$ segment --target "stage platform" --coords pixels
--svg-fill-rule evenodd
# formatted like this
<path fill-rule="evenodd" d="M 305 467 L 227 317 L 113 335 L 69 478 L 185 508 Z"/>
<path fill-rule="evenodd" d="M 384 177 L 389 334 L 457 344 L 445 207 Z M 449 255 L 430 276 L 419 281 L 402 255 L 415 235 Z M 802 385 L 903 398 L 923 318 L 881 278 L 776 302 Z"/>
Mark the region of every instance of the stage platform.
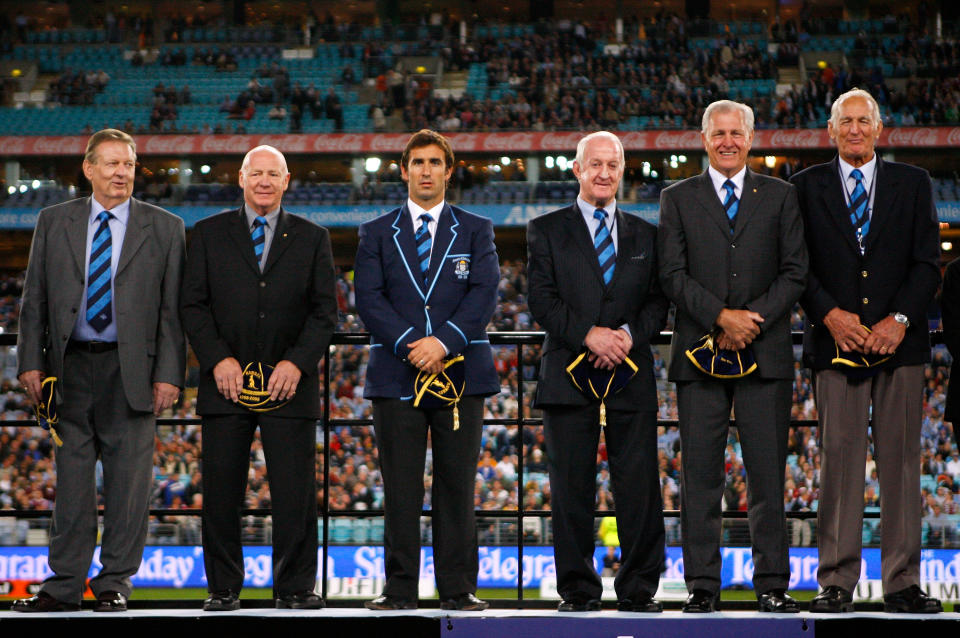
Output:
<path fill-rule="evenodd" d="M 742 611 L 695 615 L 672 611 L 653 615 L 607 611 L 573 614 L 539 610 L 489 610 L 483 613 L 447 612 L 436 610 L 385 612 L 338 608 L 318 611 L 297 611 L 260 608 L 221 613 L 205 613 L 198 609 L 138 609 L 116 614 L 99 614 L 89 611 L 49 614 L 23 614 L 0 610 L 0 634 L 7 636 L 37 635 L 83 635 L 89 632 L 99 636 L 190 638 L 194 636 L 232 638 L 255 635 L 266 638 L 292 638 L 302 636 L 332 636 L 348 638 L 591 638 L 620 638 L 648 636 L 662 638 L 767 638 L 848 638 L 882 631 L 905 635 L 954 635 L 960 628 L 960 613 L 946 613 L 932 616 L 860 612 L 838 616 L 815 614 L 776 615 Z"/>

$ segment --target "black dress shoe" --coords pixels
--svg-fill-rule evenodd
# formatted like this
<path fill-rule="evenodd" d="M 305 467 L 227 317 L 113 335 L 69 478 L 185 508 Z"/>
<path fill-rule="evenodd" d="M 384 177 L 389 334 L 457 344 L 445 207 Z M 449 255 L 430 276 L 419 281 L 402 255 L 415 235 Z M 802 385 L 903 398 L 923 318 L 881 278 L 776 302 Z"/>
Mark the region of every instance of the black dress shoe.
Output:
<path fill-rule="evenodd" d="M 827 587 L 810 601 L 810 613 L 839 613 L 852 612 L 854 608 L 851 593 L 838 586 L 832 585 Z"/>
<path fill-rule="evenodd" d="M 104 591 L 99 594 L 93 608 L 94 612 L 118 612 L 127 611 L 127 597 L 122 593 L 114 591 Z"/>
<path fill-rule="evenodd" d="M 559 612 L 576 612 L 601 611 L 601 600 L 593 598 L 570 598 L 561 600 L 557 608 Z"/>
<path fill-rule="evenodd" d="M 719 611 L 720 593 L 699 589 L 694 589 L 683 604 L 682 609 L 683 613 L 709 613 Z"/>
<path fill-rule="evenodd" d="M 620 599 L 617 606 L 618 611 L 648 613 L 659 613 L 663 611 L 662 604 L 653 598 L 649 593 L 644 592 L 636 595 L 633 599 L 628 598 Z"/>
<path fill-rule="evenodd" d="M 906 613 L 929 614 L 940 613 L 942 609 L 941 601 L 928 595 L 917 585 L 912 585 L 904 589 L 884 596 L 884 611 L 895 613 Z"/>
<path fill-rule="evenodd" d="M 240 601 L 237 593 L 230 590 L 226 590 L 218 592 L 212 592 L 203 603 L 203 611 L 232 611 L 240 609 Z"/>
<path fill-rule="evenodd" d="M 442 600 L 440 606 L 441 610 L 481 611 L 485 610 L 489 607 L 489 603 L 476 597 L 474 593 L 465 593 L 455 597 Z"/>
<path fill-rule="evenodd" d="M 760 612 L 785 613 L 798 613 L 800 609 L 797 601 L 787 593 L 785 589 L 774 589 L 758 596 L 758 606 Z"/>
<path fill-rule="evenodd" d="M 30 598 L 15 600 L 10 607 L 12 611 L 28 613 L 42 613 L 55 612 L 80 611 L 80 604 L 67 603 L 56 599 L 44 591 L 40 591 L 38 594 Z"/>
<path fill-rule="evenodd" d="M 367 609 L 384 611 L 401 610 L 410 610 L 417 609 L 418 604 L 416 600 L 411 600 L 388 594 L 384 594 L 374 599 L 363 603 Z"/>
<path fill-rule="evenodd" d="M 305 590 L 289 594 L 281 594 L 275 600 L 275 608 L 280 609 L 322 609 L 324 606 L 324 600 L 312 590 Z"/>

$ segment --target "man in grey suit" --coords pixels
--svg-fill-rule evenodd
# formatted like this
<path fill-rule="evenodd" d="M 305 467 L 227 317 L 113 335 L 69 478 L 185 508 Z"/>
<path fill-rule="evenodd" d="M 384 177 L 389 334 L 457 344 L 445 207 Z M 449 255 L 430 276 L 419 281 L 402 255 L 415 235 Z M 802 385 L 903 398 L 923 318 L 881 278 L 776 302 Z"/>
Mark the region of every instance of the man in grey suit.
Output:
<path fill-rule="evenodd" d="M 681 515 L 685 580 L 690 591 L 683 612 L 715 612 L 719 602 L 721 563 L 719 548 L 721 525 L 721 500 L 725 484 L 724 459 L 731 408 L 735 407 L 737 428 L 749 481 L 749 523 L 753 548 L 754 571 L 753 582 L 761 612 L 797 612 L 798 604 L 786 592 L 789 581 L 788 546 L 782 496 L 790 416 L 793 357 L 790 329 L 790 311 L 804 289 L 808 262 L 796 192 L 786 182 L 754 173 L 745 167 L 753 138 L 754 112 L 743 104 L 724 100 L 708 105 L 703 117 L 701 136 L 711 164 L 702 175 L 685 180 L 662 191 L 658 244 L 661 286 L 677 307 L 672 343 L 669 379 L 677 383 L 679 422 L 683 455 Z M 706 333 L 714 333 L 718 347 L 736 351 L 751 347 L 758 367 L 752 374 L 736 379 L 717 379 L 697 369 L 684 354 Z"/>
<path fill-rule="evenodd" d="M 184 381 L 185 343 L 178 315 L 178 297 L 185 252 L 183 220 L 163 210 L 132 198 L 136 157 L 135 141 L 125 132 L 106 128 L 89 138 L 82 168 L 94 195 L 43 209 L 38 216 L 24 285 L 18 342 L 18 375 L 32 402 L 38 402 L 44 377 L 56 377 L 60 436 L 64 444 L 56 452 L 57 487 L 48 560 L 52 573 L 36 596 L 14 602 L 12 609 L 26 613 L 78 610 L 97 541 L 97 503 L 95 468 L 98 458 L 102 461 L 104 513 L 100 571 L 89 584 L 97 598 L 94 611 L 124 611 L 131 588 L 130 578 L 139 568 L 146 536 L 156 416 L 174 404 Z"/>

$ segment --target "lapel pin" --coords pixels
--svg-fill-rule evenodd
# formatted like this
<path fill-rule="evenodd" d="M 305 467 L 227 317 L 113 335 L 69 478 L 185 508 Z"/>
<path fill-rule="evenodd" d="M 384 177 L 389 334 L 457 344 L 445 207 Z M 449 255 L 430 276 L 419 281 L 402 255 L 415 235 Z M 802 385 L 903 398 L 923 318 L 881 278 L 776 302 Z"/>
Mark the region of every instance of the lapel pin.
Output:
<path fill-rule="evenodd" d="M 753 188 L 753 193 L 756 193 L 757 191 L 757 189 L 755 188 Z"/>
<path fill-rule="evenodd" d="M 284 233 L 283 236 L 285 238 L 289 235 L 286 233 Z"/>

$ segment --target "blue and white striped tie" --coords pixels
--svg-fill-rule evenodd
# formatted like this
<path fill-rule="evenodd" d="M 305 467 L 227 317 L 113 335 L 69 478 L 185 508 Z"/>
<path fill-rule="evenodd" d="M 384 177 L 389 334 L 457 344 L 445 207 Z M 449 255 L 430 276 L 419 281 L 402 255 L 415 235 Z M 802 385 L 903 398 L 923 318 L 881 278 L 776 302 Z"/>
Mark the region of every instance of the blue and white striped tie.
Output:
<path fill-rule="evenodd" d="M 87 323 L 98 332 L 103 332 L 112 322 L 112 278 L 111 274 L 112 248 L 112 236 L 109 226 L 109 221 L 112 215 L 109 211 L 101 211 L 97 218 L 100 222 L 92 241 L 87 283 L 87 294 L 86 317 Z"/>
<path fill-rule="evenodd" d="M 595 233 L 594 240 L 594 244 L 603 278 L 604 284 L 608 286 L 614 274 L 616 254 L 611 234 L 606 224 L 607 212 L 601 208 L 597 208 L 594 213 L 594 217 L 600 222 Z"/>
<path fill-rule="evenodd" d="M 724 208 L 727 215 L 731 233 L 733 233 L 735 228 L 735 221 L 739 206 L 739 200 L 736 196 L 735 191 L 735 184 L 729 179 L 724 182 L 723 187 L 728 192 L 723 204 Z"/>
<path fill-rule="evenodd" d="M 849 209 L 851 222 L 856 230 L 859 240 L 868 234 L 870 222 L 868 211 L 869 198 L 863 183 L 863 174 L 859 169 L 855 169 L 850 173 L 850 177 L 854 178 L 856 183 L 853 191 L 850 197 L 850 204 Z"/>
<path fill-rule="evenodd" d="M 432 243 L 432 239 L 429 230 L 429 223 L 433 220 L 429 214 L 425 213 L 418 218 L 423 222 L 415 234 L 417 253 L 423 278 L 426 281 L 429 269 Z"/>
<path fill-rule="evenodd" d="M 250 234 L 253 241 L 255 254 L 258 264 L 262 268 L 262 258 L 265 246 L 265 228 L 267 221 L 265 217 L 261 216 L 257 216 L 254 221 L 254 227 Z"/>

